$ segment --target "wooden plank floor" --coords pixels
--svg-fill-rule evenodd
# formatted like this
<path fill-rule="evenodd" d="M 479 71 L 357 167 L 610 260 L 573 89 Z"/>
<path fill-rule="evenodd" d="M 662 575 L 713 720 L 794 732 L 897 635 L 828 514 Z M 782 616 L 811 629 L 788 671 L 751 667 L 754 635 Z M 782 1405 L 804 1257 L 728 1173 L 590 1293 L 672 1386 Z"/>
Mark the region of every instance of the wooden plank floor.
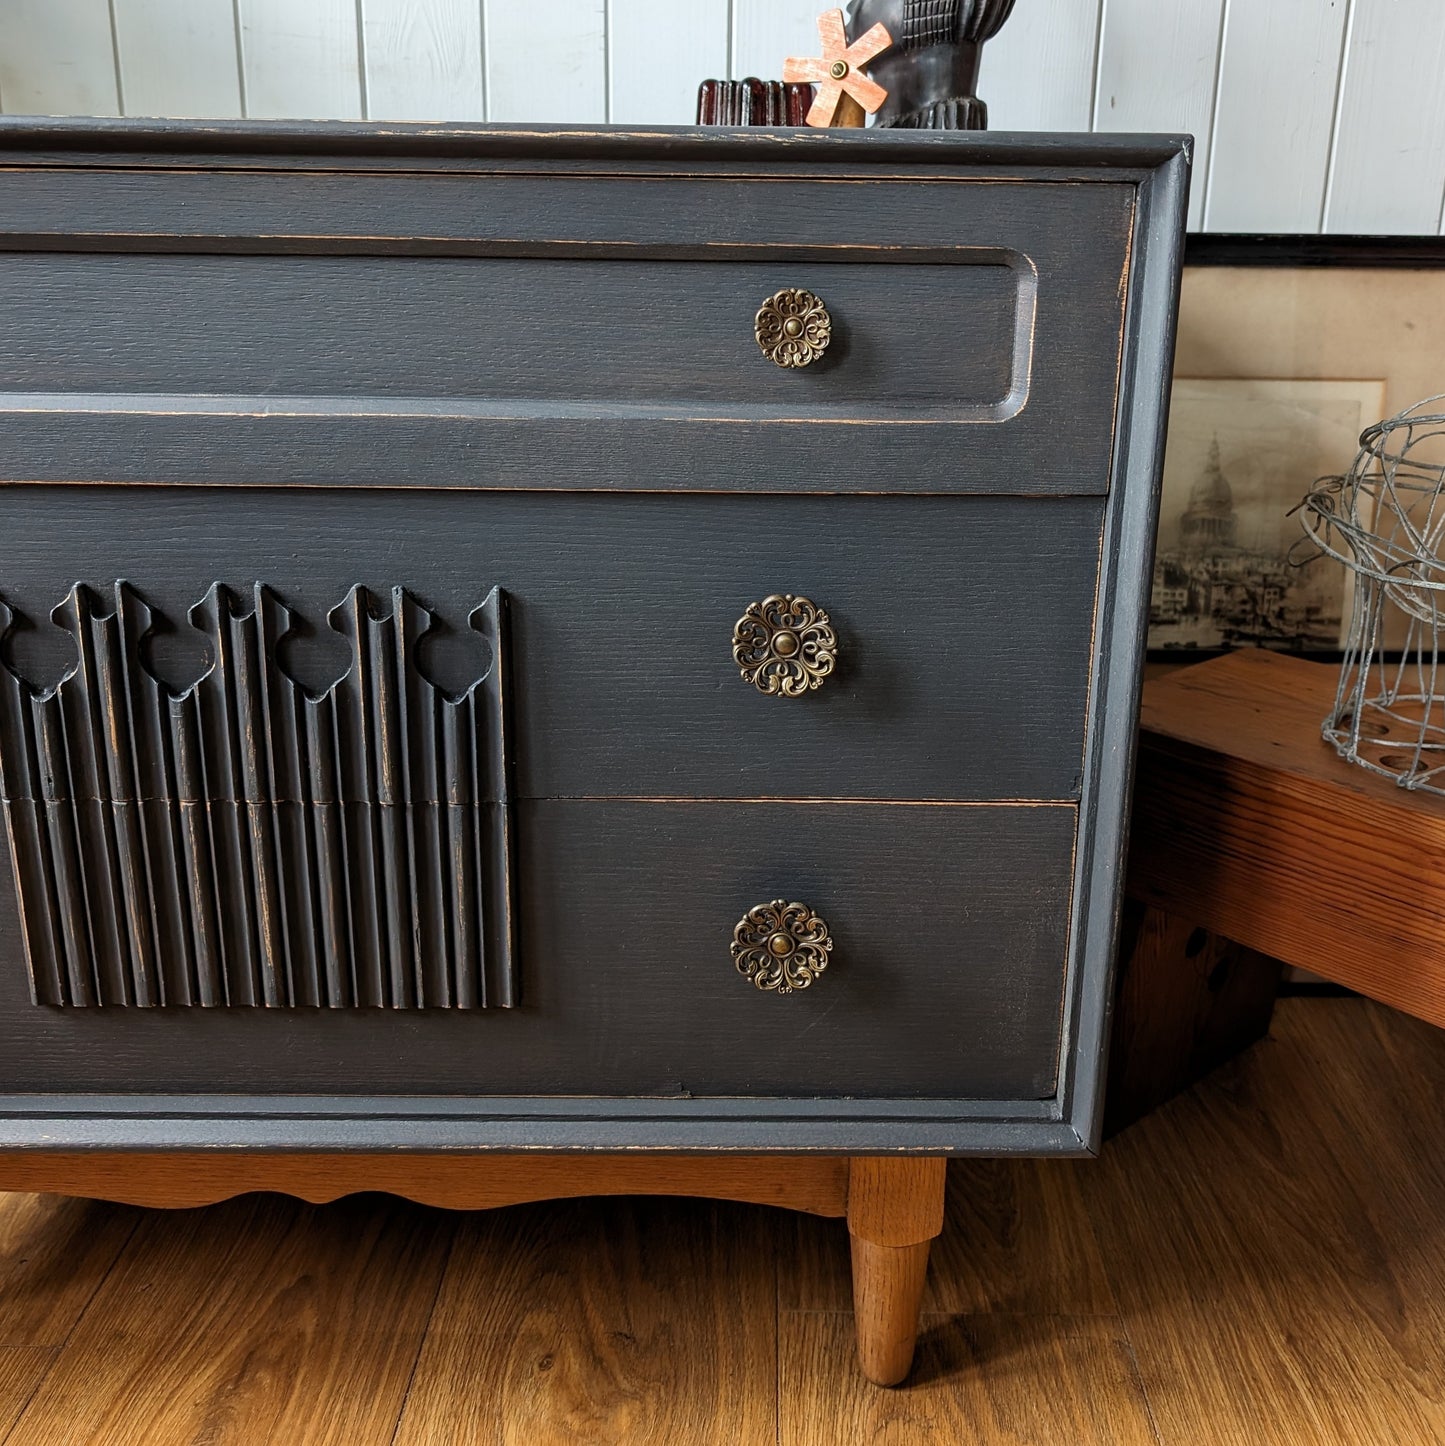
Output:
<path fill-rule="evenodd" d="M 317 1208 L 269 1195 L 171 1214 L 28 1195 L 0 1196 L 0 1440 L 8 1445 L 403 1446 L 582 1443 L 832 1446 L 863 1442 L 1298 1446 L 1445 1442 L 1445 1138 L 1435 1121 L 1445 1085 L 1445 1034 L 1361 999 L 1284 1000 L 1271 1039 L 1108 1146 L 1100 1162 L 963 1162 L 951 1167 L 949 1221 L 936 1251 L 917 1369 L 910 1387 L 890 1393 L 864 1384 L 853 1366 L 845 1231 L 840 1223 L 748 1206 L 665 1200 L 568 1201 L 461 1216 L 368 1195 Z"/>

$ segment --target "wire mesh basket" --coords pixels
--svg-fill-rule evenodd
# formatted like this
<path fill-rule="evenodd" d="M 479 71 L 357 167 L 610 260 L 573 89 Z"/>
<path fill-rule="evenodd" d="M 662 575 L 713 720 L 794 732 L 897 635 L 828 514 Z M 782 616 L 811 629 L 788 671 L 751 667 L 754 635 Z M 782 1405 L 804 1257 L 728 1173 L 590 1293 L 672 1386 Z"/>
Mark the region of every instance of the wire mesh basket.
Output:
<path fill-rule="evenodd" d="M 1343 758 L 1396 781 L 1402 787 L 1445 795 L 1445 681 L 1440 672 L 1441 623 L 1445 592 L 1445 395 L 1432 397 L 1364 431 L 1353 465 L 1345 475 L 1319 479 L 1301 505 L 1304 530 L 1318 551 L 1341 561 L 1354 576 L 1351 618 L 1336 698 L 1321 731 Z"/>

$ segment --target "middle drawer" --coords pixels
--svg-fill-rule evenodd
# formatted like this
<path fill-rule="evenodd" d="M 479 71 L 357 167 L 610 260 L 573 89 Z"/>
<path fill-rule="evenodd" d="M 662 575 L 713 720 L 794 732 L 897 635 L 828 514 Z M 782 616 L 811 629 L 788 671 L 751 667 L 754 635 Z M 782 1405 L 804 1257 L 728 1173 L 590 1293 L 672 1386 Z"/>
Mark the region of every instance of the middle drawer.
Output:
<path fill-rule="evenodd" d="M 444 620 L 454 642 L 494 585 L 510 598 L 510 742 L 515 796 L 732 799 L 1075 800 L 1079 791 L 1103 502 L 1096 497 L 558 494 L 368 489 L 344 495 L 315 489 L 22 488 L 9 514 L 5 600 L 21 614 L 42 620 L 78 577 L 100 588 L 121 577 L 182 631 L 189 610 L 218 580 L 245 597 L 264 582 L 316 636 L 283 656 L 300 658 L 328 643 L 326 617 L 358 584 L 383 597 L 403 585 Z M 734 655 L 734 625 L 747 608 L 773 594 L 804 595 L 827 613 L 837 640 L 837 666 L 805 697 L 767 696 L 741 677 Z M 452 658 L 444 635 L 434 651 L 441 669 L 487 665 L 485 658 Z"/>

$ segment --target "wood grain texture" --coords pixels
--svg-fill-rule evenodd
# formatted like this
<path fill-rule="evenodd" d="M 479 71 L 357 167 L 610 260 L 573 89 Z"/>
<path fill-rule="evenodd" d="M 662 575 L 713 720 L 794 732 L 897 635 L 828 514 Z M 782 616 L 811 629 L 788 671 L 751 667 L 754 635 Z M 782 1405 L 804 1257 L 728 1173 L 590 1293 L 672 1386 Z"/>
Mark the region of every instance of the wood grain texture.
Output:
<path fill-rule="evenodd" d="M 1314 231 L 1320 230 L 1347 10 L 1344 3 L 1319 4 L 1317 0 L 1277 0 L 1268 4 L 1230 4 L 1223 40 L 1204 221 L 1207 230 Z"/>
<path fill-rule="evenodd" d="M 1016 340 L 1032 319 L 1033 289 L 1003 255 L 977 261 L 961 251 L 947 264 L 876 265 L 857 247 L 848 257 L 789 267 L 790 282 L 817 287 L 855 338 L 852 358 L 829 375 L 785 377 L 758 352 L 752 316 L 779 275 L 776 261 L 657 261 L 642 267 L 617 260 L 507 259 L 477 260 L 324 258 L 6 257 L 0 278 L 16 330 L 5 342 L 6 386 L 12 391 L 182 395 L 219 390 L 232 396 L 362 397 L 404 414 L 431 400 L 502 417 L 544 402 L 557 412 L 650 421 L 678 408 L 732 419 L 898 421 L 905 410 L 922 419 L 996 421 L 1016 410 L 1028 385 L 1031 351 Z M 85 343 L 133 308 L 153 313 L 154 329 L 137 329 L 103 355 Z M 560 350 L 537 327 L 537 307 L 543 299 L 588 339 Z M 242 301 L 223 341 L 204 332 L 200 317 Z M 1109 314 L 1085 294 L 1069 303 L 1070 314 Z M 363 338 L 387 337 L 383 355 L 367 354 Z M 704 316 L 720 323 L 700 334 L 685 323 Z M 971 317 L 967 339 L 956 330 L 960 312 Z"/>
<path fill-rule="evenodd" d="M 7 0 L 0 28 L 0 101 L 9 114 L 117 116 L 121 114 L 108 0 Z"/>
<path fill-rule="evenodd" d="M 1159 909 L 1126 901 L 1118 965 L 1106 1102 L 1105 1133 L 1113 1133 L 1145 1115 L 1266 1034 L 1283 970 L 1280 962 Z"/>
<path fill-rule="evenodd" d="M 329 1217 L 294 1202 L 260 1197 L 184 1217 L 151 1217 L 91 1303 L 60 1361 L 26 1407 L 6 1446 L 51 1446 L 58 1441 L 128 1446 L 199 1440 L 248 1446 L 259 1441 L 382 1443 L 389 1441 L 437 1291 L 453 1222 L 412 1207 L 364 1200 L 333 1208 Z"/>
<path fill-rule="evenodd" d="M 1283 999 L 1271 1038 L 1106 1145 L 1100 1161 L 982 1161 L 951 1164 L 949 1217 L 935 1250 L 917 1370 L 907 1391 L 878 1392 L 856 1373 L 846 1282 L 846 1233 L 836 1220 L 784 1216 L 743 1206 L 625 1201 L 529 1206 L 464 1220 L 427 1341 L 435 1356 L 401 1439 L 417 1443 L 636 1441 L 647 1446 L 772 1442 L 812 1446 L 874 1440 L 1001 1445 L 1147 1441 L 1167 1446 L 1337 1446 L 1361 1441 L 1436 1446 L 1444 1432 L 1437 1369 L 1445 1272 L 1436 1243 L 1445 1227 L 1445 1147 L 1430 1103 L 1445 1089 L 1445 1032 L 1362 999 Z M 279 1315 L 256 1302 L 289 1272 L 303 1313 L 386 1216 L 415 1234 L 438 1217 L 371 1198 L 313 1210 L 268 1200 L 150 1217 L 117 1267 L 137 1289 L 100 1292 L 109 1328 L 77 1330 L 56 1368 L 76 1389 L 77 1431 L 11 1436 L 29 1446 L 229 1439 L 199 1431 L 187 1401 L 215 1399 L 217 1358 L 248 1361 L 266 1379 Z M 415 1351 L 378 1313 L 397 1287 L 398 1258 L 372 1255 L 363 1323 L 347 1331 L 360 1287 L 316 1308 L 315 1335 L 295 1348 L 301 1363 L 268 1379 L 301 1379 L 311 1398 L 304 1424 L 273 1439 L 345 1446 L 391 1441 L 395 1418 L 370 1431 L 353 1399 Z M 0 1195 L 0 1232 L 25 1243 L 0 1257 L 0 1299 L 32 1279 L 71 1303 L 23 1313 L 59 1342 L 81 1308 L 59 1263 L 131 1210 L 48 1201 L 60 1214 L 37 1217 L 34 1196 Z M 150 1344 L 167 1327 L 183 1361 L 153 1391 L 124 1393 L 128 1350 L 154 1362 Z M 246 1223 L 292 1207 L 309 1222 L 277 1273 L 243 1243 L 252 1228 L 272 1247 L 276 1227 Z M 821 1245 L 844 1272 L 840 1296 L 806 1291 L 807 1255 Z M 0 1363 L 22 1396 L 55 1347 L 41 1342 Z M 200 1350 L 186 1350 L 183 1329 L 199 1308 L 210 1322 Z M 328 1376 L 319 1362 L 341 1348 L 354 1358 L 349 1374 Z M 107 1423 L 100 1442 L 78 1429 L 99 1418 Z M 382 1393 L 396 1418 L 404 1403 L 389 1383 Z M 264 1413 L 244 1446 L 266 1438 Z"/>
<path fill-rule="evenodd" d="M 1224 0 L 1194 0 L 1181 4 L 1163 4 L 1158 0 L 1104 0 L 1092 125 L 1098 131 L 1133 131 L 1165 129 L 1194 135 L 1196 147 L 1188 217 L 1190 230 L 1201 229 L 1209 161 Z"/>
<path fill-rule="evenodd" d="M 970 1159 L 949 1162 L 945 1214 L 942 1231 L 934 1241 L 922 1308 L 925 1314 L 973 1314 L 993 1312 L 1019 1316 L 1113 1316 L 1117 1308 L 1102 1255 L 1084 1210 L 1080 1189 L 1081 1168 L 1074 1162 Z M 780 1276 L 779 1306 L 782 1311 L 848 1311 L 851 1299 L 848 1242 L 840 1232 L 822 1220 L 797 1216 L 783 1222 L 791 1268 Z"/>
<path fill-rule="evenodd" d="M 606 0 L 533 0 L 523 5 L 514 0 L 486 0 L 484 21 L 488 120 L 511 122 L 596 123 L 607 121 L 606 30 Z"/>
<path fill-rule="evenodd" d="M 644 1095 L 656 1116 L 694 1097 L 809 1098 L 854 1096 L 905 1099 L 1037 1100 L 1052 1094 L 1058 1066 L 1076 813 L 1070 806 L 978 808 L 565 800 L 529 804 L 518 814 L 522 1004 L 514 1010 L 208 1010 L 35 1009 L 19 969 L 0 975 L 0 1087 L 27 1093 L 41 1084 L 81 1089 L 452 1095 L 487 1113 L 487 1095 Z M 785 997 L 755 989 L 735 968 L 729 952 L 734 926 L 749 908 L 779 897 L 803 900 L 824 916 L 837 942 L 828 973 L 813 988 Z M 666 929 L 639 928 L 638 897 L 658 900 Z M 0 948 L 20 959 L 13 912 L 0 913 Z"/>
<path fill-rule="evenodd" d="M 339 672 L 352 645 L 325 621 L 359 579 L 384 598 L 403 580 L 442 622 L 438 640 L 480 671 L 488 661 L 469 622 L 490 578 L 517 584 L 509 624 L 516 798 L 1072 800 L 1078 792 L 1085 736 L 1090 642 L 1103 506 L 1090 498 L 1041 501 L 854 498 L 592 496 L 552 499 L 424 491 L 269 495 L 259 518 L 256 495 L 233 489 L 9 489 L 2 600 L 28 617 L 44 620 L 80 577 L 103 585 L 125 560 L 151 608 L 182 623 L 218 576 L 244 597 L 260 577 L 317 636 L 311 650 Z M 733 626 L 750 603 L 789 590 L 827 609 L 840 636 L 838 669 L 815 694 L 799 699 L 766 697 L 742 680 L 732 654 Z M 146 559 L 116 555 L 118 535 L 147 536 Z M 377 537 L 389 537 L 383 569 L 374 564 Z M 768 538 L 800 539 L 780 553 Z"/>
<path fill-rule="evenodd" d="M 935 1238 L 943 1226 L 946 1161 L 938 1157 L 879 1156 L 853 1158 L 850 1163 L 847 1217 L 850 1233 L 873 1243 L 890 1247 L 908 1247 Z"/>
<path fill-rule="evenodd" d="M 1333 703 L 1337 673 L 1332 667 L 1259 651 L 1244 651 L 1153 681 L 1145 691 L 1129 891 L 1131 895 L 1287 963 L 1295 964 L 1439 1024 L 1445 1024 L 1445 972 L 1439 963 L 1445 930 L 1434 863 L 1445 846 L 1445 822 L 1435 798 L 1405 791 L 1342 760 L 1319 737 L 1319 725 Z"/>
<path fill-rule="evenodd" d="M 1117 1321 L 1107 1318 L 1014 1317 L 1006 1314 L 924 1315 L 913 1375 L 906 1390 L 882 1392 L 858 1374 L 849 1358 L 850 1317 L 831 1313 L 784 1313 L 780 1318 L 780 1375 L 785 1384 L 780 1403 L 778 1440 L 784 1446 L 827 1446 L 841 1442 L 895 1442 L 909 1446 L 1002 1445 L 1006 1443 L 1076 1443 L 1080 1446 L 1159 1446 L 1125 1334 Z M 1179 1438 L 1180 1446 L 1199 1441 L 1192 1435 Z"/>
<path fill-rule="evenodd" d="M 1086 1170 L 1058 1161 L 967 1160 L 950 1164 L 945 1225 L 934 1246 L 933 1267 L 924 1302 L 924 1312 L 963 1314 L 990 1312 L 1023 1316 L 1072 1318 L 1113 1315 L 1116 1306 L 1104 1259 L 1082 1209 L 1079 1183 Z"/>
<path fill-rule="evenodd" d="M 914 1355 L 919 1309 L 927 1272 L 930 1244 L 943 1226 L 946 1161 L 941 1158 L 893 1157 L 855 1157 L 850 1161 L 847 1216 L 851 1247 L 852 1299 L 859 1367 L 869 1380 L 888 1387 L 897 1384 L 907 1375 Z"/>
<path fill-rule="evenodd" d="M 458 1228 L 451 1261 L 395 1438 L 396 1446 L 470 1446 L 479 1442 L 551 1446 L 580 1441 L 658 1443 L 717 1441 L 757 1446 L 773 1440 L 777 1383 L 776 1280 L 772 1215 L 731 1207 L 631 1201 L 541 1206 L 466 1219 Z"/>
<path fill-rule="evenodd" d="M 180 1040 L 167 1020 L 76 1027 L 36 1010 L 3 1058 L 16 1091 L 64 1090 L 63 1107 L 11 1100 L 14 1144 L 1086 1148 L 1092 1135 L 1187 155 L 1182 141 L 461 127 L 4 126 L 15 357 L 33 391 L 8 398 L 0 455 L 32 487 L 23 546 L 7 538 L 15 565 L 74 577 L 79 543 L 45 511 L 66 498 L 86 519 L 100 574 L 129 573 L 123 549 L 190 555 L 178 570 L 151 558 L 174 586 L 197 557 L 253 547 L 330 592 L 330 564 L 409 548 L 432 588 L 472 575 L 510 517 L 534 640 L 595 631 L 577 664 L 550 670 L 538 653 L 517 699 L 541 700 L 550 675 L 582 705 L 555 714 L 589 749 L 630 748 L 644 784 L 605 794 L 606 780 L 576 749 L 551 760 L 574 770 L 538 803 L 524 884 L 532 957 L 515 1030 L 401 1026 L 357 1007 L 331 1025 L 200 1025 L 205 1037 Z M 671 616 L 642 554 L 691 589 L 708 582 L 713 562 L 760 582 L 726 613 L 780 585 L 776 538 L 855 589 L 855 616 L 894 620 L 888 648 L 857 648 L 877 734 L 850 725 L 863 715 L 779 714 L 740 749 L 729 714 L 748 696 L 713 671 L 699 640 L 708 633 L 690 617 L 675 640 L 656 636 Z M 700 965 L 747 907 L 778 893 L 826 893 L 851 962 L 814 1013 L 758 1015 L 759 999 Z M 791 382 L 756 356 L 747 325 L 702 327 L 669 299 L 679 282 L 756 312 L 755 284 L 774 271 L 825 261 L 858 325 L 835 372 Z M 771 509 L 783 485 L 856 489 L 877 523 L 853 536 L 853 559 L 806 519 Z M 940 758 L 970 801 L 1003 806 L 986 821 L 919 788 L 886 820 L 836 779 L 846 757 L 881 800 L 909 769 L 936 785 Z M 900 311 L 933 317 L 942 298 L 988 330 L 960 397 L 952 333 L 933 332 L 939 366 L 919 367 L 923 328 L 897 332 Z M 692 810 L 681 776 L 707 739 L 723 786 Z M 717 539 L 695 567 L 702 538 L 665 489 L 696 491 Z M 754 371 L 699 366 L 698 338 L 721 337 Z M 934 676 L 956 691 L 950 706 L 914 706 L 906 679 Z M 1023 676 L 1062 682 L 1089 713 L 1030 698 Z M 518 276 L 577 345 L 515 310 Z M 961 492 L 945 530 L 903 492 Z M 566 519 L 604 509 L 613 547 L 593 547 Z M 97 276 L 150 280 L 98 315 Z M 1007 748 L 1024 776 L 1063 784 L 1002 793 Z M 216 482 L 216 493 L 126 489 L 127 481 Z M 639 926 L 661 896 L 683 921 L 674 933 Z M 548 619 L 542 580 L 582 569 Z M 216 306 L 229 297 L 227 347 L 207 346 Z M 338 920 L 323 917 L 322 956 L 339 962 Z M 523 769 L 548 763 L 524 720 Z M 870 314 L 865 285 L 895 288 L 893 304 Z M 1032 610 L 1074 632 L 1045 642 Z M 825 522 L 842 507 L 834 491 L 811 497 Z M 394 511 L 359 517 L 366 487 Z M 898 546 L 883 560 L 881 528 L 896 518 Z M 530 492 L 573 491 L 566 513 Z M 869 371 L 905 380 L 874 398 Z M 921 548 L 939 551 L 933 578 L 915 564 Z M 243 489 L 278 483 L 260 509 Z M 39 324 L 69 302 L 70 327 Z"/>
<path fill-rule="evenodd" d="M 486 119 L 482 33 L 482 12 L 479 0 L 363 0 L 360 9 L 368 117 L 389 120 L 482 120 Z"/>
<path fill-rule="evenodd" d="M 215 586 L 186 615 L 210 667 L 178 696 L 176 680 L 160 681 L 144 640 L 167 629 L 166 619 L 124 583 L 109 598 L 77 586 L 52 616 L 67 629 L 80 664 L 73 676 L 39 690 L 0 661 L 0 790 L 10 834 L 34 998 L 51 1006 L 488 1008 L 516 1005 L 512 816 L 507 801 L 505 597 L 496 588 L 467 613 L 462 633 L 483 655 L 474 674 L 449 687 L 426 661 L 441 620 L 399 587 L 386 600 L 356 588 L 327 616 L 336 642 L 346 638 L 341 669 L 321 684 L 297 670 L 294 644 L 305 626 L 261 583 L 248 598 Z M 21 622 L 0 599 L 0 634 Z"/>
<path fill-rule="evenodd" d="M 1445 1434 L 1445 1406 L 1438 1387 L 1437 1346 L 1445 1320 L 1445 1274 L 1436 1248 L 1445 1191 L 1445 1152 L 1421 1102 L 1445 1083 L 1445 1042 L 1437 1031 L 1362 1001 L 1290 1001 L 1279 1010 L 1272 1039 L 1116 1140 L 1083 1179 L 1090 1216 L 1109 1265 L 1142 1380 L 1164 1441 L 1196 1441 L 1202 1419 L 1217 1446 L 1331 1446 L 1344 1441 L 1391 1440 L 1424 1446 Z"/>
<path fill-rule="evenodd" d="M 1445 191 L 1445 95 L 1435 80 L 1445 67 L 1445 7 L 1356 3 L 1353 12 L 1338 101 L 1323 231 L 1347 233 L 1426 234 L 1436 231 L 1441 223 L 1441 196 Z"/>
<path fill-rule="evenodd" d="M 356 0 L 310 0 L 298 5 L 292 0 L 236 0 L 240 39 L 246 114 L 251 117 L 304 117 L 352 119 L 365 115 L 359 60 Z"/>
<path fill-rule="evenodd" d="M 8 1433 L 33 1395 L 58 1355 L 57 1347 L 0 1346 L 0 1440 L 8 1440 Z"/>
<path fill-rule="evenodd" d="M 661 184 L 620 175 L 559 185 L 553 176 L 436 177 L 287 174 L 274 168 L 166 173 L 24 171 L 8 177 L 1 226 L 21 249 L 0 267 L 0 301 L 15 318 L 2 360 L 15 374 L 0 403 L 3 480 L 96 481 L 95 455 L 107 454 L 106 480 L 463 488 L 965 492 L 1102 495 L 1108 488 L 1126 284 L 1141 255 L 1130 247 L 1136 188 L 1097 166 L 1084 186 L 925 185 L 802 174 L 772 155 L 766 174 L 789 185 L 789 207 L 772 205 L 773 183 L 742 187 L 716 168 L 729 140 L 716 129 L 699 133 L 706 170 Z M 824 361 L 802 370 L 775 367 L 757 349 L 756 308 L 783 281 L 816 289 L 835 310 L 835 341 Z M 35 232 L 101 236 L 120 253 L 67 258 L 31 252 Z M 185 251 L 260 250 L 263 256 L 155 255 L 158 231 Z M 204 322 L 220 306 L 232 315 L 229 345 L 220 345 Z M 956 135 L 947 163 L 967 166 L 970 139 Z M 894 137 L 859 132 L 881 163 Z M 930 155 L 913 132 L 912 163 Z M 558 324 L 577 344 L 556 346 Z"/>
<path fill-rule="evenodd" d="M 0 1211 L 0 1347 L 57 1347 L 64 1343 L 136 1228 L 140 1218 L 134 1210 L 109 1208 L 87 1201 L 21 1194 L 6 1198 Z"/>
<path fill-rule="evenodd" d="M 833 1218 L 845 1214 L 848 1191 L 847 1157 L 630 1155 L 576 1157 L 540 1154 L 520 1156 L 316 1155 L 294 1156 L 268 1153 L 60 1154 L 0 1153 L 0 1190 L 53 1192 L 154 1207 L 181 1208 L 210 1204 L 252 1191 L 276 1191 L 320 1204 L 357 1192 L 383 1191 L 431 1206 L 471 1211 L 562 1197 L 626 1194 L 682 1195 L 744 1201 Z M 14 1205 L 0 1217 L 0 1261 L 14 1257 L 22 1241 L 33 1236 L 61 1247 L 67 1238 L 60 1222 L 68 1211 L 88 1232 L 85 1249 L 105 1264 L 124 1242 L 125 1216 L 39 1200 L 29 1206 Z M 56 1303 L 58 1284 L 50 1270 L 39 1268 L 35 1285 L 16 1296 L 0 1295 L 0 1346 L 12 1340 L 48 1339 L 47 1331 L 21 1312 L 23 1299 Z M 55 1266 L 73 1274 L 77 1296 L 85 1291 L 85 1259 L 62 1249 Z M 92 1216 L 103 1227 L 90 1237 Z M 59 1320 L 71 1319 L 62 1300 Z"/>
<path fill-rule="evenodd" d="M 896 1386 L 908 1375 L 914 1356 L 919 1320 L 919 1308 L 928 1266 L 930 1242 L 899 1246 L 881 1245 L 855 1234 L 850 1234 L 856 1347 L 859 1368 L 864 1377 L 878 1386 Z"/>
<path fill-rule="evenodd" d="M 125 113 L 135 116 L 231 116 L 243 114 L 234 0 L 113 0 L 116 58 Z"/>

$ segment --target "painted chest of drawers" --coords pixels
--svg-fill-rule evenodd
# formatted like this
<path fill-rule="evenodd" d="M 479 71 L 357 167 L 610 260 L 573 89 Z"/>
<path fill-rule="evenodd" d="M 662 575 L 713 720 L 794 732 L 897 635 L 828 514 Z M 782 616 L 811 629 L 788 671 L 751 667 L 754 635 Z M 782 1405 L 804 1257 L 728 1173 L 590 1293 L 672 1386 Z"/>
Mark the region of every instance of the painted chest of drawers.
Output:
<path fill-rule="evenodd" d="M 0 121 L 0 880 L 0 1186 L 185 1205 L 262 1187 L 323 1199 L 364 1187 L 467 1207 L 598 1190 L 713 1194 L 848 1216 L 863 1370 L 885 1384 L 907 1371 L 930 1237 L 941 1227 L 942 1153 L 1078 1151 L 1093 1148 L 1187 176 L 1183 141 L 894 133 L 614 132 Z"/>
<path fill-rule="evenodd" d="M 56 123 L 6 126 L 0 185 L 0 762 L 7 827 L 0 911 L 0 1137 L 8 1147 L 502 1148 L 1069 1151 L 1093 1144 L 1187 164 L 1181 142 L 905 134 L 502 131 Z M 816 355 L 775 355 L 799 328 L 763 304 L 800 291 Z"/>

